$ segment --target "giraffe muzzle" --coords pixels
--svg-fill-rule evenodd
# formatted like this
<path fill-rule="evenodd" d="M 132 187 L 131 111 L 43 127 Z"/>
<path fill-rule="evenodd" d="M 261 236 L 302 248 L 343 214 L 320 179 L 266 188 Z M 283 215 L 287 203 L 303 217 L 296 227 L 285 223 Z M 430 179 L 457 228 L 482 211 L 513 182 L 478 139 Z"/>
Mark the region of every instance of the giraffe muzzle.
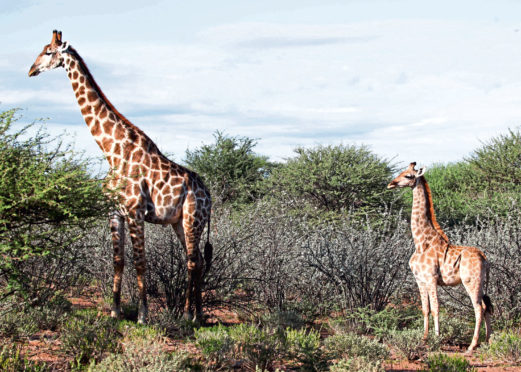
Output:
<path fill-rule="evenodd" d="M 40 72 L 39 68 L 35 65 L 33 64 L 30 69 L 28 74 L 29 76 L 30 77 L 37 76 Z"/>

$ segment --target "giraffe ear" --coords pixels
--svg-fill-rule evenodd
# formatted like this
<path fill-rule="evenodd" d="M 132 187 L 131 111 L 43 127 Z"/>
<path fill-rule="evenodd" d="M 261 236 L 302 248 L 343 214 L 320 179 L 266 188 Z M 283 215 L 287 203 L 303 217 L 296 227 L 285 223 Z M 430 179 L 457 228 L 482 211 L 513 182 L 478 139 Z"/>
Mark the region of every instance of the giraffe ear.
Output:
<path fill-rule="evenodd" d="M 426 168 L 427 167 L 423 167 L 419 169 L 417 175 L 416 173 L 416 178 L 422 177 L 424 175 Z"/>
<path fill-rule="evenodd" d="M 69 42 L 66 41 L 64 42 L 59 46 L 58 50 L 61 52 L 66 52 L 70 45 L 69 46 Z"/>

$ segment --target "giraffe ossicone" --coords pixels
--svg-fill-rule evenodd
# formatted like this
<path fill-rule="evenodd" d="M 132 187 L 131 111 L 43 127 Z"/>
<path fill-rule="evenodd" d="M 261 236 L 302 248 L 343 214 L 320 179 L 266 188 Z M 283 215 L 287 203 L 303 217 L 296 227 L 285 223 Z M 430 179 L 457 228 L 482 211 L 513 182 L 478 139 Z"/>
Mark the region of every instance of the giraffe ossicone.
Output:
<path fill-rule="evenodd" d="M 117 111 L 98 86 L 83 60 L 75 49 L 67 42 L 62 41 L 62 33 L 54 30 L 50 44 L 46 45 L 36 59 L 29 72 L 29 76 L 35 76 L 42 72 L 60 67 L 65 68 L 84 119 L 95 140 L 103 152 L 110 166 L 107 188 L 115 193 L 118 199 L 118 210 L 111 215 L 110 223 L 114 252 L 114 275 L 112 316 L 119 317 L 121 313 L 121 283 L 124 265 L 124 224 L 126 219 L 128 224 L 133 250 L 133 257 L 136 270 L 139 295 L 139 308 L 138 321 L 142 323 L 146 321 L 148 311 L 145 278 L 146 268 L 144 222 L 166 225 L 171 225 L 186 251 L 188 272 L 188 280 L 184 310 L 186 316 L 192 317 L 195 306 L 195 320 L 202 321 L 202 293 L 203 276 L 210 268 L 213 248 L 209 241 L 210 228 L 211 200 L 209 192 L 197 174 L 167 159 L 148 136 Z M 206 226 L 207 236 L 203 257 L 199 248 L 200 238 Z"/>
<path fill-rule="evenodd" d="M 409 263 L 420 291 L 424 321 L 424 338 L 428 337 L 429 323 L 429 312 L 433 313 L 435 332 L 439 336 L 439 307 L 437 293 L 437 286 L 454 286 L 463 284 L 472 302 L 475 315 L 475 327 L 473 337 L 467 352 L 471 353 L 478 343 L 480 326 L 484 316 L 486 328 L 486 340 L 489 341 L 491 330 L 490 320 L 493 308 L 490 299 L 484 292 L 484 285 L 488 275 L 488 263 L 483 252 L 476 247 L 458 246 L 453 245 L 436 220 L 430 188 L 424 176 L 425 168 L 415 170 L 416 162 L 412 163 L 392 181 L 388 185 L 389 189 L 409 187 L 413 189 L 413 202 L 411 218 L 411 229 L 415 245 L 415 251 L 411 257 Z"/>

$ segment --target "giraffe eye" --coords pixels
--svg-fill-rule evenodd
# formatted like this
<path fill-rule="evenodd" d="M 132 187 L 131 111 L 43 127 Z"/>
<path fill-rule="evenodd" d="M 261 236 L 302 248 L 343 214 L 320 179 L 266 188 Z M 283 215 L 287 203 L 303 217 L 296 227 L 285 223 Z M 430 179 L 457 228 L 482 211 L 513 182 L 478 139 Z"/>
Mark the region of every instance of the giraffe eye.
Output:
<path fill-rule="evenodd" d="M 413 179 L 415 177 L 413 175 L 407 174 L 409 175 L 405 175 L 405 178 L 409 179 Z"/>

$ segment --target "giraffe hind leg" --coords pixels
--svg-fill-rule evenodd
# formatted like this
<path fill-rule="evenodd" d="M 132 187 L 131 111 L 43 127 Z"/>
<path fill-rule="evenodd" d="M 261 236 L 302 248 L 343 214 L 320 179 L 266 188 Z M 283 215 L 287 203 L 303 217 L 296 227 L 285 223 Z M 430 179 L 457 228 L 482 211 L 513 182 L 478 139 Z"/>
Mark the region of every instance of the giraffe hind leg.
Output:
<path fill-rule="evenodd" d="M 183 225 L 179 222 L 174 228 L 186 251 L 187 259 L 187 287 L 185 296 L 184 313 L 185 318 L 201 322 L 203 321 L 202 302 L 202 293 L 203 258 L 199 248 L 199 244 L 201 232 L 188 224 Z M 195 317 L 193 312 L 195 307 Z"/>
<path fill-rule="evenodd" d="M 477 345 L 479 340 L 479 333 L 483 317 L 484 310 L 482 306 L 482 300 L 483 296 L 482 289 L 480 285 L 474 281 L 468 280 L 467 282 L 463 281 L 465 288 L 471 299 L 474 311 L 475 317 L 475 325 L 473 337 L 470 345 L 467 350 L 467 354 L 471 354 L 474 349 Z"/>
<path fill-rule="evenodd" d="M 110 217 L 110 226 L 112 238 L 113 250 L 113 264 L 114 268 L 113 291 L 113 302 L 111 312 L 111 316 L 115 318 L 121 317 L 121 285 L 124 268 L 124 247 L 125 241 L 124 232 L 124 217 L 118 213 L 113 213 Z"/>
<path fill-rule="evenodd" d="M 133 258 L 136 271 L 138 291 L 139 300 L 138 309 L 138 323 L 144 324 L 146 322 L 148 311 L 146 281 L 146 262 L 144 240 L 144 222 L 142 221 L 136 220 L 129 217 L 128 222 L 129 228 L 133 249 Z"/>

